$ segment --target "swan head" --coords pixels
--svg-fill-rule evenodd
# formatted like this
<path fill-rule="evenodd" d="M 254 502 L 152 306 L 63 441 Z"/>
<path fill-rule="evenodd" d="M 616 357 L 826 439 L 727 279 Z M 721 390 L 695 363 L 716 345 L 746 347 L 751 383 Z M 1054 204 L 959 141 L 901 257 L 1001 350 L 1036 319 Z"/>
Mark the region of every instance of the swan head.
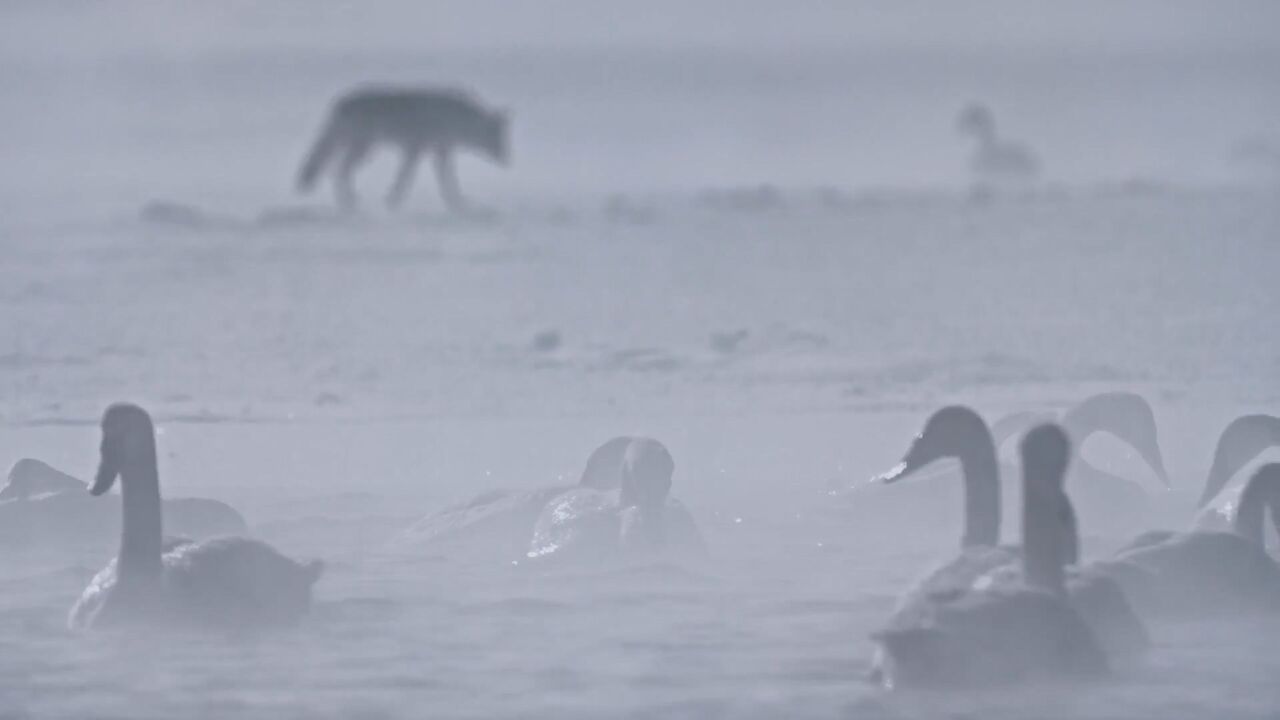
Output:
<path fill-rule="evenodd" d="M 1159 444 L 1158 431 L 1153 410 L 1149 402 L 1141 395 L 1131 392 L 1108 392 L 1091 396 L 1063 414 L 1062 422 L 1079 448 L 1089 436 L 1099 432 L 1109 433 L 1130 445 L 1142 458 L 1167 490 L 1171 487 Z"/>
<path fill-rule="evenodd" d="M 957 117 L 956 128 L 962 133 L 981 138 L 992 138 L 995 134 L 995 123 L 993 114 L 987 106 L 975 102 L 966 106 Z"/>
<path fill-rule="evenodd" d="M 594 450 L 589 457 L 579 482 L 579 486 L 600 490 L 613 490 L 620 487 L 622 467 L 625 455 L 634 438 L 630 436 L 618 436 L 607 441 Z"/>
<path fill-rule="evenodd" d="M 889 471 L 874 479 L 887 483 L 895 482 L 940 459 L 955 457 L 965 457 L 977 448 L 992 447 L 991 435 L 984 420 L 973 410 L 965 406 L 953 405 L 938 410 L 927 420 L 924 428 L 915 438 L 900 463 Z"/>
<path fill-rule="evenodd" d="M 1033 480 L 1033 486 L 1062 492 L 1064 484 L 1064 478 L 1070 458 L 1071 445 L 1069 437 L 1063 429 L 1056 424 L 1042 424 L 1027 432 L 1020 443 L 1020 452 L 1023 462 L 1025 475 Z"/>
<path fill-rule="evenodd" d="M 137 405 L 126 403 L 118 403 L 110 406 L 105 412 L 101 422 L 102 436 L 99 467 L 93 484 L 90 488 L 90 493 L 96 496 L 106 493 L 121 474 L 133 471 L 147 470 L 154 467 L 156 454 L 153 422 L 148 413 Z"/>
<path fill-rule="evenodd" d="M 658 441 L 646 438 L 635 438 L 629 444 L 623 456 L 619 504 L 624 507 L 635 506 L 645 511 L 656 511 L 664 507 L 672 482 L 674 462 L 668 450 Z"/>

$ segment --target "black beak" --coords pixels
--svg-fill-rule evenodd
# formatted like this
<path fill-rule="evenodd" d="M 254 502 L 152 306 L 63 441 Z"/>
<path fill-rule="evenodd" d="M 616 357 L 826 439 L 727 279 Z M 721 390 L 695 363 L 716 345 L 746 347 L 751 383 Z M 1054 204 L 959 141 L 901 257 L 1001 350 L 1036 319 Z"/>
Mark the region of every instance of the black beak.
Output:
<path fill-rule="evenodd" d="M 119 468 L 104 455 L 101 460 L 93 485 L 88 489 L 92 496 L 100 496 L 109 491 L 119 475 Z"/>

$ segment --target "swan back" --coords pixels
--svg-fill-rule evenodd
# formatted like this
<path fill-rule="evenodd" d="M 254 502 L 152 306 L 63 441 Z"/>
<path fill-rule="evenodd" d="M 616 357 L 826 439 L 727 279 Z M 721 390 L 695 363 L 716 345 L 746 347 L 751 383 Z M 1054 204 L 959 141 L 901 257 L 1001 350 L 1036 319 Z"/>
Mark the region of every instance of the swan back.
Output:
<path fill-rule="evenodd" d="M 0 489 L 0 501 L 16 499 L 31 499 L 39 496 L 64 492 L 83 492 L 86 487 L 85 483 L 39 460 L 28 458 L 17 460 L 9 472 L 6 486 Z"/>

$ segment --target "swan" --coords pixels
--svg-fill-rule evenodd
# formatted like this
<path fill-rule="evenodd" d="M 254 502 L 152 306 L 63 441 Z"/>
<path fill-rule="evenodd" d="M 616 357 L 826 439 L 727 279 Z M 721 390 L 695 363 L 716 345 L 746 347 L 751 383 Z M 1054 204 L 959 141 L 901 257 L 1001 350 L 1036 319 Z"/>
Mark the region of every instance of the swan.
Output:
<path fill-rule="evenodd" d="M 1111 434 L 1134 448 L 1166 489 L 1169 485 L 1153 413 L 1148 402 L 1139 395 L 1127 392 L 1108 392 L 1091 396 L 1063 412 L 1060 418 L 1054 413 L 1020 412 L 1003 417 L 991 425 L 989 433 L 991 440 L 978 438 L 977 442 L 993 442 L 997 451 L 1010 438 L 1041 422 L 1058 420 L 1073 440 L 1073 456 L 1067 481 L 1076 504 L 1090 519 L 1090 525 L 1107 534 L 1131 531 L 1135 523 L 1154 512 L 1157 507 L 1150 492 L 1138 484 L 1095 467 L 1081 456 L 1080 448 L 1088 438 L 1101 433 Z M 954 497 L 929 485 L 890 489 L 873 477 L 872 482 L 861 482 L 850 488 L 829 490 L 829 494 L 843 499 L 858 522 L 873 523 L 884 516 L 917 517 L 932 525 L 945 522 L 954 512 Z M 1020 485 L 1018 469 L 1013 463 L 997 461 L 996 468 L 1004 505 L 1020 507 Z M 954 478 L 957 471 L 952 467 L 942 467 L 929 473 L 928 477 L 943 476 Z"/>
<path fill-rule="evenodd" d="M 1264 414 L 1252 414 L 1239 417 L 1228 424 L 1219 437 L 1202 493 L 1197 503 L 1198 512 L 1194 524 L 1200 528 L 1221 530 L 1231 528 L 1243 487 L 1239 486 L 1229 490 L 1227 486 L 1238 472 L 1268 449 L 1280 446 L 1280 418 Z"/>
<path fill-rule="evenodd" d="M 694 520 L 682 504 L 668 497 L 675 463 L 664 445 L 652 438 L 629 438 L 621 459 L 618 491 L 581 487 L 563 493 L 545 504 L 535 523 L 527 555 L 531 559 L 555 557 L 610 556 L 619 553 L 639 557 L 660 555 L 669 550 L 705 554 L 705 544 Z"/>
<path fill-rule="evenodd" d="M 1016 568 L 1023 555 L 1022 547 L 999 544 L 1001 517 L 1001 496 L 993 437 L 985 421 L 971 408 L 955 405 L 936 410 L 904 455 L 902 462 L 877 478 L 882 482 L 895 483 L 938 460 L 949 458 L 959 459 L 964 490 L 964 528 L 959 555 L 922 579 L 914 596 L 947 596 L 966 591 L 979 581 L 1010 583 L 1009 571 Z M 1104 573 L 1073 568 L 1067 585 L 1072 603 L 1097 635 L 1109 656 L 1129 659 L 1142 653 L 1150 645 L 1147 630 L 1124 596 L 1119 582 Z M 1064 554 L 1064 564 L 1075 566 L 1079 560 L 1078 533 L 1072 504 L 1065 503 L 1058 546 Z M 1024 451 L 1024 494 L 1026 490 L 1026 460 Z M 1027 499 L 1019 498 L 1019 505 L 1026 509 Z M 1061 473 L 1065 475 L 1068 463 L 1064 461 Z M 1072 453 L 1069 441 L 1064 452 Z M 1065 432 L 1059 425 L 1051 426 Z"/>
<path fill-rule="evenodd" d="M 100 465 L 89 494 L 101 497 L 119 478 L 122 491 L 123 522 L 118 556 L 94 577 L 69 614 L 69 627 L 77 630 L 123 624 L 187 624 L 237 630 L 294 622 L 309 609 L 312 587 L 322 572 L 322 562 L 296 563 L 263 542 L 240 537 L 226 537 L 197 542 L 181 539 L 165 543 L 162 539 L 161 506 L 153 424 L 146 411 L 134 404 L 121 403 L 110 406 L 103 415 Z"/>
<path fill-rule="evenodd" d="M 86 483 L 39 460 L 24 458 L 16 462 L 8 474 L 7 484 L 0 491 L 0 535 L 11 545 L 99 545 L 120 533 L 118 498 L 110 498 L 112 502 L 89 501 Z M 175 534 L 195 538 L 242 534 L 248 529 L 242 516 L 227 504 L 215 500 L 199 498 L 166 499 L 163 504 L 167 527 Z"/>
<path fill-rule="evenodd" d="M 67 491 L 82 492 L 87 488 L 85 483 L 39 460 L 28 458 L 19 459 L 8 472 L 6 484 L 0 491 L 0 501 L 13 500 L 29 500 Z"/>
<path fill-rule="evenodd" d="M 977 145 L 970 161 L 970 168 L 980 186 L 985 188 L 1027 185 L 1036 180 L 1040 172 L 1040 163 L 1034 152 L 1024 145 L 998 137 L 993 113 L 985 105 L 974 103 L 964 108 L 957 120 L 957 128 L 961 133 L 971 136 Z"/>
<path fill-rule="evenodd" d="M 445 508 L 422 519 L 402 533 L 398 543 L 410 545 L 485 541 L 504 554 L 522 554 L 527 549 L 531 532 L 538 517 L 548 502 L 576 488 L 586 488 L 603 491 L 614 490 L 620 486 L 623 457 L 634 437 L 618 436 L 606 441 L 591 453 L 577 485 L 560 485 L 528 490 L 494 490 L 483 493 L 463 503 Z"/>
<path fill-rule="evenodd" d="M 1062 486 L 1071 447 L 1066 432 L 1054 425 L 1043 425 L 1027 433 L 1020 446 L 1023 462 L 1023 550 L 1020 556 L 1021 571 L 1017 582 L 982 582 L 983 577 L 942 589 L 927 580 L 905 596 L 886 627 L 871 635 L 878 648 L 870 677 L 885 688 L 1012 683 L 1037 678 L 1091 678 L 1109 673 L 1109 662 L 1093 631 L 1067 598 L 1064 571 L 1075 549 L 1065 541 L 1074 531 L 1073 513 Z M 967 432 L 987 433 L 985 422 L 957 428 L 957 439 Z M 961 408 L 947 408 L 943 417 L 960 417 Z M 971 548 L 966 546 L 958 560 L 966 567 Z M 994 489 L 983 493 L 988 500 L 996 498 Z M 982 462 L 977 454 L 967 459 Z"/>
<path fill-rule="evenodd" d="M 1161 492 L 1171 490 L 1171 484 L 1163 459 L 1154 412 L 1146 398 L 1134 392 L 1116 391 L 1092 395 L 1056 417 L 1028 413 L 1011 416 L 993 424 L 992 431 L 999 448 L 1007 437 L 1023 431 L 1038 421 L 1055 420 L 1070 436 L 1074 453 L 1067 481 L 1075 504 L 1090 518 L 1090 525 L 1105 534 L 1127 533 L 1135 524 L 1149 518 L 1160 506 L 1155 496 L 1139 483 L 1094 466 L 1082 456 L 1080 450 L 1091 436 L 1103 433 L 1110 434 L 1123 441 L 1135 450 L 1159 481 Z M 1011 466 L 1001 465 L 1002 477 L 1016 477 Z M 1013 488 L 1016 484 L 1009 482 L 1006 487 Z"/>
<path fill-rule="evenodd" d="M 1186 532 L 1151 531 L 1141 535 L 1116 554 L 1113 560 L 1095 564 L 1099 570 L 1115 578 L 1142 613 L 1205 616 L 1280 612 L 1280 567 L 1268 554 L 1263 544 L 1264 514 L 1269 509 L 1274 524 L 1280 516 L 1280 464 L 1270 463 L 1259 468 L 1244 486 L 1230 531 L 1196 529 Z"/>

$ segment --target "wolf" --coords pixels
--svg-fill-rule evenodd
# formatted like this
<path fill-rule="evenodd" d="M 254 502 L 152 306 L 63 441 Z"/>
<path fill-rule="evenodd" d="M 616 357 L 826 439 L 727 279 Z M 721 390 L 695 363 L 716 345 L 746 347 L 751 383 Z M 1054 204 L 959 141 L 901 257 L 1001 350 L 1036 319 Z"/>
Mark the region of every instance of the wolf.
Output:
<path fill-rule="evenodd" d="M 324 127 L 310 149 L 297 175 L 297 190 L 303 193 L 309 192 L 323 173 L 332 171 L 337 202 L 344 209 L 352 209 L 358 201 L 352 186 L 353 175 L 376 144 L 398 145 L 402 155 L 399 170 L 386 197 L 388 208 L 400 207 L 411 185 L 418 165 L 424 154 L 432 154 L 439 189 L 446 206 L 453 212 L 465 210 L 465 204 L 458 182 L 454 162 L 454 151 L 459 148 L 471 148 L 503 167 L 509 164 L 508 115 L 505 111 L 485 107 L 469 92 L 458 89 L 405 88 L 364 86 L 342 95 L 333 103 Z"/>

